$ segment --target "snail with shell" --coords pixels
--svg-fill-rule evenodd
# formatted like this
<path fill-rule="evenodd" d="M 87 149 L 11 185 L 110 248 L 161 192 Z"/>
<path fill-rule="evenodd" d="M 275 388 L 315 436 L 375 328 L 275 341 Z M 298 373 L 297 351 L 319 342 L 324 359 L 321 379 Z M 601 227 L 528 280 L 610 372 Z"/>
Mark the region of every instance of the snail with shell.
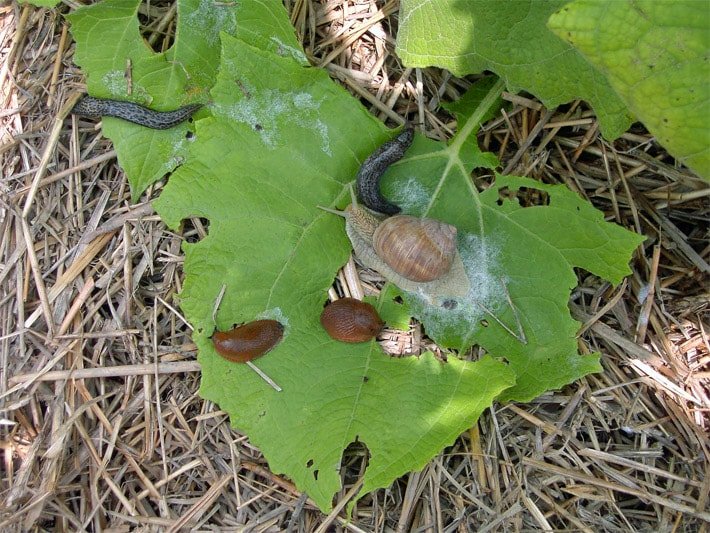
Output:
<path fill-rule="evenodd" d="M 344 211 L 326 210 L 344 217 L 346 221 L 346 232 L 353 246 L 355 254 L 363 265 L 376 271 L 405 291 L 418 293 L 437 305 L 456 297 L 466 296 L 470 286 L 456 243 L 457 228 L 439 220 L 399 214 L 400 208 L 384 199 L 379 192 L 379 180 L 389 165 L 401 159 L 413 138 L 413 128 L 407 127 L 399 136 L 383 145 L 363 162 L 357 177 L 357 189 L 364 206 L 359 205 L 351 190 L 352 202 Z M 380 213 L 394 214 L 388 218 Z"/>

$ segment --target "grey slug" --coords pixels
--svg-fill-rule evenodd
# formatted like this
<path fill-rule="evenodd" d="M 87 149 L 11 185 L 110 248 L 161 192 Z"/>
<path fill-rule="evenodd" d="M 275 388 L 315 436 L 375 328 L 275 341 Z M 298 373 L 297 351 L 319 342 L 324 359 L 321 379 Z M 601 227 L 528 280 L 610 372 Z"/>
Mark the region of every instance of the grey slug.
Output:
<path fill-rule="evenodd" d="M 118 118 L 153 129 L 168 129 L 188 119 L 202 104 L 191 104 L 172 111 L 161 112 L 149 109 L 136 103 L 84 96 L 77 102 L 72 111 L 75 115 L 90 117 L 109 116 Z"/>
<path fill-rule="evenodd" d="M 383 144 L 364 161 L 359 170 L 356 179 L 358 196 L 364 205 L 370 209 L 377 212 L 392 215 L 399 213 L 401 208 L 385 199 L 381 194 L 379 188 L 380 178 L 390 165 L 400 160 L 412 142 L 414 135 L 414 128 L 411 124 L 407 124 L 404 130 L 394 139 Z"/>

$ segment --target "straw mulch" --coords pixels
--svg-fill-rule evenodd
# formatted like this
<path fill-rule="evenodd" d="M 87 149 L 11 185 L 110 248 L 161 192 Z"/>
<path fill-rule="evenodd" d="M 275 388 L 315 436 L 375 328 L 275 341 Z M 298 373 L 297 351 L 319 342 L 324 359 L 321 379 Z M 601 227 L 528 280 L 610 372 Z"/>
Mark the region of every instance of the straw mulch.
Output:
<path fill-rule="evenodd" d="M 0 375 L 2 468 L 0 530 L 115 531 L 141 530 L 318 531 L 706 531 L 710 517 L 709 396 L 708 222 L 710 187 L 674 161 L 640 125 L 612 143 L 601 138 L 595 116 L 581 101 L 550 111 L 531 98 L 507 94 L 511 107 L 489 123 L 480 135 L 481 145 L 499 155 L 505 171 L 571 187 L 605 213 L 609 219 L 649 236 L 632 260 L 633 274 L 617 289 L 582 270 L 569 307 L 583 324 L 580 351 L 601 351 L 604 370 L 525 405 L 497 405 L 429 465 L 360 500 L 349 522 L 344 510 L 363 466 L 364 449 L 350 448 L 344 457 L 344 487 L 330 516 L 322 514 L 288 479 L 274 475 L 247 437 L 229 428 L 227 415 L 197 395 L 200 378 L 194 346 L 176 300 L 183 281 L 181 243 L 205 236 L 205 220 L 187 220 L 178 235 L 166 229 L 147 202 L 159 194 L 162 183 L 151 189 L 140 204 L 131 205 L 128 185 L 110 144 L 92 122 L 58 118 L 69 94 L 82 88 L 82 74 L 72 61 L 74 46 L 62 16 L 76 3 L 68 0 L 57 11 L 10 4 L 0 8 L 2 122 L 0 209 Z M 393 53 L 398 2 L 292 0 L 286 3 L 309 56 L 369 107 L 372 113 L 394 125 L 407 113 L 433 138 L 448 138 L 455 123 L 437 104 L 460 96 L 470 83 L 441 71 L 404 68 Z M 157 48 L 173 28 L 175 12 L 154 1 L 144 20 L 146 37 Z M 389 350 L 415 353 L 432 346 L 416 325 L 408 334 L 387 333 Z M 366 292 L 375 294 L 381 280 L 368 271 L 359 278 Z M 483 187 L 491 176 L 477 176 Z"/>

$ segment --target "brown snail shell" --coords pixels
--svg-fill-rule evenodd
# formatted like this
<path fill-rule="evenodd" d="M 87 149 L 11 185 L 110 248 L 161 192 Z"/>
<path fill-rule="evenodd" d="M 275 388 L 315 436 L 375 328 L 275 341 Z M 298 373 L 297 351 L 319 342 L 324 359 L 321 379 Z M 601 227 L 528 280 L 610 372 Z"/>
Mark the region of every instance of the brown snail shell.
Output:
<path fill-rule="evenodd" d="M 389 220 L 358 205 L 353 191 L 351 190 L 352 202 L 343 212 L 327 208 L 321 209 L 346 218 L 345 229 L 354 251 L 361 264 L 378 272 L 386 279 L 405 291 L 419 294 L 427 301 L 434 305 L 439 305 L 454 298 L 465 297 L 471 288 L 471 281 L 468 277 L 462 260 L 455 242 L 455 231 L 447 230 L 454 235 L 450 238 L 453 245 L 450 267 L 443 275 L 430 281 L 421 282 L 408 279 L 393 268 L 387 259 L 388 253 L 381 248 L 379 254 L 374 248 L 374 236 L 379 227 Z M 384 257 L 380 256 L 384 252 Z"/>
<path fill-rule="evenodd" d="M 343 342 L 356 343 L 369 341 L 379 333 L 384 325 L 375 308 L 369 304 L 353 298 L 341 298 L 326 306 L 321 315 L 320 320 L 323 327 L 332 338 Z"/>
<path fill-rule="evenodd" d="M 398 215 L 386 219 L 378 226 L 373 235 L 373 247 L 378 256 L 396 272 L 407 279 L 418 282 L 429 282 L 444 276 L 451 268 L 456 249 L 456 227 L 439 220 L 402 215 Z"/>
<path fill-rule="evenodd" d="M 282 324 L 274 320 L 264 319 L 250 322 L 241 325 L 228 331 L 214 333 L 212 339 L 216 352 L 224 358 L 232 362 L 245 363 L 264 355 L 278 344 L 283 336 L 284 328 Z"/>

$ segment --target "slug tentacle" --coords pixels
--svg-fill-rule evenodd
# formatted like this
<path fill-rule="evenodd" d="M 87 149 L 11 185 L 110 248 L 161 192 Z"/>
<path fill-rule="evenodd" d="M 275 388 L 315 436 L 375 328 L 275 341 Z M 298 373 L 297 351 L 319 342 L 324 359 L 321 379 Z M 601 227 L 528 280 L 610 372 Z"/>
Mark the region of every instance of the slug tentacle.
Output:
<path fill-rule="evenodd" d="M 391 215 L 399 213 L 401 208 L 385 199 L 381 194 L 379 188 L 380 179 L 389 166 L 401 159 L 412 142 L 414 135 L 414 127 L 409 123 L 402 132 L 394 139 L 385 143 L 366 159 L 360 168 L 356 178 L 358 195 L 365 206 L 374 211 Z"/>
<path fill-rule="evenodd" d="M 77 103 L 72 110 L 75 115 L 93 117 L 108 116 L 115 117 L 153 129 L 168 129 L 184 121 L 200 108 L 202 104 L 191 104 L 172 111 L 161 112 L 149 109 L 136 103 L 84 96 Z"/>

